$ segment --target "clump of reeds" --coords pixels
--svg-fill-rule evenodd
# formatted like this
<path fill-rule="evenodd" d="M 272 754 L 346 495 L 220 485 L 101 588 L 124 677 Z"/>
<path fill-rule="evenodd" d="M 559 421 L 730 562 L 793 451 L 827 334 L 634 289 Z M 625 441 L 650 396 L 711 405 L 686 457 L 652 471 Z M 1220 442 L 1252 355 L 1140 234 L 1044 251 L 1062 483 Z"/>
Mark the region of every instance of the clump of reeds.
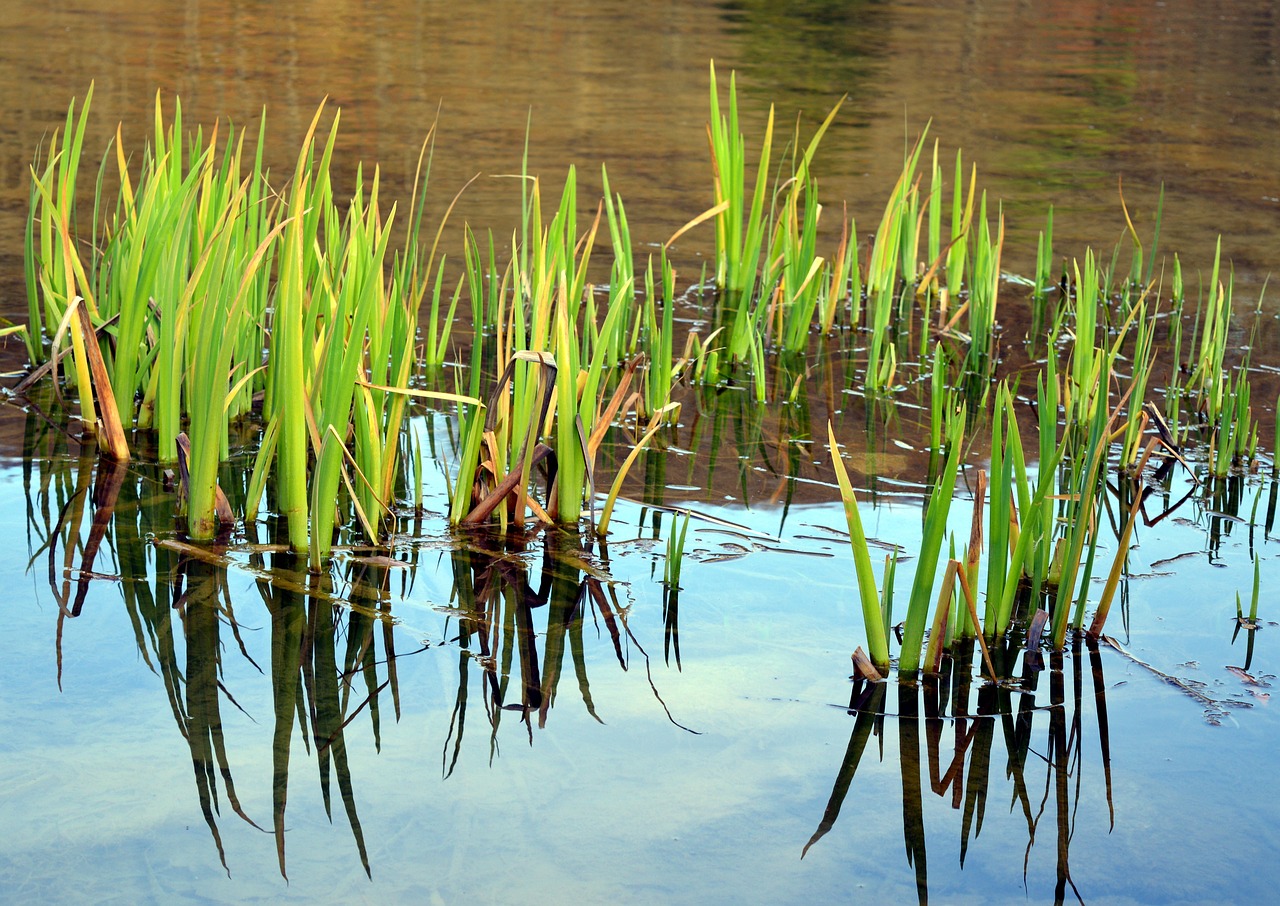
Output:
<path fill-rule="evenodd" d="M 922 666 L 921 649 L 945 524 L 946 505 L 960 464 L 954 453 L 960 438 L 952 418 L 959 400 L 945 383 L 942 347 L 935 349 L 931 383 L 931 475 L 920 554 L 907 614 L 902 623 L 899 678 L 910 681 L 920 668 L 934 670 L 952 638 L 967 638 L 966 609 L 988 644 L 1003 638 L 1015 621 L 1030 620 L 1038 609 L 1047 624 L 1049 645 L 1061 651 L 1070 632 L 1100 636 L 1123 575 L 1141 506 L 1151 491 L 1144 484 L 1149 466 L 1164 475 L 1176 465 L 1189 469 L 1176 433 L 1151 399 L 1149 377 L 1154 357 L 1154 325 L 1145 287 L 1130 294 L 1112 293 L 1110 273 L 1089 253 L 1070 268 L 1075 278 L 1067 283 L 1070 320 L 1057 322 L 1056 330 L 1071 330 L 1073 343 L 1065 369 L 1060 373 L 1052 355 L 1036 379 L 1035 406 L 1039 446 L 1035 472 L 1029 469 L 1011 388 L 1002 383 L 995 391 L 990 424 L 990 468 L 970 483 L 976 494 L 974 523 L 965 562 L 950 558 Z M 1207 425 L 1210 473 L 1220 474 L 1255 455 L 1257 428 L 1250 413 L 1248 383 L 1224 370 L 1217 341 L 1203 344 L 1199 397 L 1217 391 L 1217 421 Z M 840 461 L 833 429 L 828 436 L 852 540 L 870 662 L 880 671 L 889 664 L 887 616 L 877 591 L 854 490 Z M 1116 543 L 1100 596 L 1092 602 L 1088 591 L 1100 568 L 1101 536 L 1110 524 Z M 1119 512 L 1108 522 L 1107 476 L 1114 470 L 1118 477 Z M 975 594 L 979 572 L 986 572 L 985 608 L 978 608 Z M 1225 329 L 1217 308 L 1208 329 L 1216 335 Z M 1112 319 L 1111 299 L 1118 300 L 1121 318 Z M 1086 624 L 1086 609 L 1093 603 L 1094 619 Z M 988 515 L 984 532 L 980 517 L 984 504 Z M 942 449 L 950 450 L 946 464 L 939 464 Z M 994 665 L 987 663 L 992 679 L 998 679 Z"/>
<path fill-rule="evenodd" d="M 451 514 L 455 522 L 481 523 L 495 514 L 504 527 L 511 518 L 522 525 L 529 511 L 542 520 L 575 523 L 594 496 L 593 457 L 607 426 L 625 398 L 626 385 L 615 391 L 613 404 L 606 406 L 602 397 L 606 355 L 616 362 L 621 335 L 617 328 L 630 304 L 629 291 L 613 294 L 603 324 L 598 327 L 582 313 L 588 293 L 586 275 L 600 218 L 599 211 L 584 235 L 578 234 L 576 176 L 570 168 L 556 213 L 544 227 L 540 179 L 528 176 L 522 232 L 502 283 L 511 293 L 500 292 L 494 300 L 496 362 L 501 375 L 485 407 L 472 406 L 463 412 L 464 456 L 453 491 Z M 530 477 L 536 464 L 545 464 L 547 491 L 541 503 L 529 494 Z M 472 287 L 483 286 L 484 276 L 476 270 L 480 256 L 469 252 Z M 477 335 L 473 340 L 478 347 L 485 339 Z"/>
<path fill-rule="evenodd" d="M 754 161 L 748 155 L 732 76 L 725 104 L 711 68 L 709 129 L 715 200 L 638 270 L 625 206 L 602 169 L 603 199 L 582 223 L 576 172 L 570 168 L 554 209 L 543 210 L 544 181 L 522 168 L 520 228 L 500 269 L 495 238 L 463 228 L 463 273 L 451 279 L 439 248 L 448 208 L 429 247 L 421 242 L 434 126 L 422 150 L 402 250 L 393 245 L 398 206 L 385 206 L 377 168 L 344 196 L 330 178 L 339 117 L 322 132 L 323 104 L 302 141 L 290 180 L 274 190 L 262 158 L 265 118 L 256 136 L 230 127 L 185 133 L 178 102 L 168 122 L 157 97 L 154 134 L 136 171 L 129 166 L 121 130 L 99 168 L 88 233 L 75 203 L 89 104 L 74 105 L 34 167 L 24 256 L 31 323 L 26 338 L 32 363 L 66 371 L 86 428 L 116 460 L 129 457 L 130 431 L 155 432 L 161 460 L 181 460 L 188 533 L 211 539 L 234 518 L 219 504 L 217 474 L 231 452 L 230 425 L 260 411 L 262 439 L 243 501 L 244 518 L 254 520 L 263 501 L 282 517 L 288 544 L 321 570 L 343 522 L 374 543 L 384 538 L 396 490 L 408 401 L 419 396 L 458 406 L 458 461 L 451 464 L 450 522 L 522 527 L 530 520 L 574 526 L 596 514 L 599 453 L 615 423 L 627 422 L 637 440 L 614 478 L 596 527 L 605 534 L 624 474 L 680 409 L 671 399 L 681 377 L 700 383 L 704 400 L 737 369 L 749 372 L 753 387 L 710 419 L 713 443 L 730 413 L 746 420 L 757 435 L 770 355 L 777 358 L 776 398 L 796 402 L 812 337 L 848 327 L 861 368 L 850 370 L 848 387 L 889 406 L 908 384 L 929 385 L 930 461 L 923 536 L 904 616 L 899 672 L 932 671 L 954 639 L 1001 638 L 1014 622 L 1042 610 L 1054 647 L 1083 628 L 1090 582 L 1097 572 L 1107 475 L 1116 469 L 1126 490 L 1112 523 L 1118 545 L 1090 631 L 1100 633 L 1125 565 L 1148 464 L 1188 466 L 1181 447 L 1199 442 L 1209 474 L 1222 477 L 1256 458 L 1258 431 L 1245 362 L 1228 360 L 1237 324 L 1220 245 L 1187 336 L 1182 263 L 1173 261 L 1167 294 L 1155 264 L 1160 213 L 1148 251 L 1124 208 L 1130 241 L 1127 273 L 1118 244 L 1109 262 L 1090 251 L 1055 272 L 1052 209 L 1039 239 L 1031 297 L 1034 343 L 1045 340 L 1048 354 L 1035 380 L 1036 461 L 1024 451 L 1015 387 L 997 380 L 1005 223 L 957 152 L 949 200 L 935 142 L 931 159 L 923 154 L 928 128 L 908 148 L 871 242 L 861 254 L 854 219 L 841 211 L 841 240 L 829 254 L 818 246 L 823 209 L 813 160 L 841 105 L 837 103 L 805 144 L 798 129 L 777 164 L 771 108 Z M 715 228 L 714 322 L 706 338 L 692 333 L 678 358 L 676 275 L 667 254 L 672 242 L 709 220 Z M 887 562 L 879 591 L 833 426 L 828 437 L 850 532 L 872 666 L 888 669 L 894 561 Z M 968 548 L 959 558 L 948 522 L 967 437 L 986 423 L 991 463 L 978 481 Z M 471 310 L 470 370 L 449 393 L 410 386 L 417 371 L 443 365 L 464 292 Z M 1162 339 L 1178 364 L 1163 389 L 1151 378 Z M 609 248 L 608 287 L 592 285 L 597 243 Z M 114 202 L 101 188 L 119 183 Z"/>
<path fill-rule="evenodd" d="M 179 101 L 168 124 L 157 96 L 154 134 L 138 173 L 130 172 L 121 129 L 116 130 L 115 155 L 105 155 L 97 178 L 91 236 L 78 236 L 74 199 L 91 92 L 77 114 L 73 102 L 63 131 L 52 138 L 42 169 L 34 169 L 26 251 L 33 364 L 59 361 L 69 347 L 83 422 L 110 456 L 126 458 L 129 430 L 155 431 L 161 460 L 177 459 L 179 434 L 189 435 L 189 453 L 185 456 L 187 532 L 199 540 L 231 528 L 216 508 L 217 470 L 229 453 L 228 424 L 261 404 L 266 427 L 245 517 L 254 518 L 269 473 L 276 477 L 276 506 L 286 521 L 290 547 L 311 553 L 314 567 L 328 556 L 337 500 L 349 503 L 369 541 L 379 541 L 396 470 L 405 391 L 414 371 L 419 309 L 434 274 L 433 314 L 439 314 L 439 272 L 432 253 L 423 261 L 415 247 L 387 264 L 395 206 L 384 216 L 379 199 L 379 173 L 367 183 L 361 175 L 345 209 L 337 202 L 329 173 L 339 122 L 335 115 L 323 147 L 315 141 L 324 106 L 319 109 L 301 146 L 291 184 L 282 194 L 272 191 L 262 159 L 265 117 L 252 161 L 247 163 L 244 130 L 184 133 Z M 101 191 L 112 166 L 121 192 L 113 206 Z M 416 192 L 410 239 L 415 243 L 421 220 L 421 194 Z"/>
<path fill-rule="evenodd" d="M 775 112 L 770 108 L 752 183 L 747 175 L 750 165 L 738 114 L 736 76 L 731 74 L 726 107 L 722 106 L 713 63 L 711 70 L 709 138 L 714 176 L 714 205 L 703 216 L 714 216 L 716 244 L 716 324 L 724 332 L 723 353 L 714 354 L 707 373 L 715 380 L 722 375 L 721 366 L 747 365 L 760 381 L 766 345 L 792 354 L 805 352 L 816 320 L 826 333 L 835 325 L 842 306 L 859 293 L 856 232 L 849 223 L 830 258 L 817 250 L 818 227 L 822 210 L 812 164 L 821 141 L 842 106 L 837 102 L 802 150 L 798 128 L 792 141 L 789 174 L 769 192 Z"/>

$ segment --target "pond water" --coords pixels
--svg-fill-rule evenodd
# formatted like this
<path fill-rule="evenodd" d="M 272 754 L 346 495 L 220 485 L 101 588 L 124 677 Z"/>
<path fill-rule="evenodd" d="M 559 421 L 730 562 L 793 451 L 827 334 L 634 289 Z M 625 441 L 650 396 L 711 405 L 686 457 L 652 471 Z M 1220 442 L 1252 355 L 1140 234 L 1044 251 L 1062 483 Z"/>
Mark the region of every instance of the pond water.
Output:
<path fill-rule="evenodd" d="M 632 498 L 696 508 L 678 594 L 661 582 L 673 515 L 651 505 L 622 504 L 607 549 L 552 531 L 518 544 L 452 540 L 441 516 L 406 517 L 392 557 L 344 552 L 329 587 L 309 586 L 304 570 L 249 530 L 205 560 L 173 547 L 172 497 L 158 471 L 137 462 L 115 476 L 34 412 L 4 406 L 0 499 L 6 539 L 0 572 L 11 583 L 0 661 L 0 900 L 21 902 L 604 900 L 620 902 L 775 902 L 931 898 L 939 902 L 1264 902 L 1273 897 L 1280 808 L 1266 791 L 1280 730 L 1269 696 L 1274 677 L 1274 480 L 1254 473 L 1206 492 L 1178 473 L 1141 525 L 1108 644 L 1072 647 L 1014 687 L 982 686 L 963 657 L 940 688 L 852 685 L 848 654 L 863 641 L 852 563 L 833 477 L 807 439 L 832 415 L 842 436 L 869 435 L 853 452 L 876 505 L 863 507 L 869 536 L 913 550 L 920 531 L 918 434 L 909 410 L 887 423 L 868 417 L 838 379 L 816 374 L 797 405 L 758 413 L 726 392 L 687 409 L 667 453 L 644 455 L 628 489 Z M 866 232 L 899 171 L 904 141 L 930 119 L 947 161 L 958 146 L 1009 216 L 1007 271 L 1028 272 L 1047 205 L 1054 204 L 1057 247 L 1111 249 L 1124 227 L 1116 181 L 1145 236 L 1165 185 L 1161 248 L 1207 269 L 1220 233 L 1247 309 L 1280 256 L 1280 18 L 1270 3 L 570 3 L 549 10 L 532 4 L 325 4 L 277 9 L 251 3 L 0 4 L 7 26 L 0 81 L 0 316 L 25 320 L 21 237 L 33 151 L 94 79 L 91 149 L 105 148 L 118 120 L 136 147 L 145 139 L 156 90 L 182 96 L 187 123 L 253 122 L 266 105 L 272 158 L 283 171 L 322 96 L 342 106 L 340 168 L 381 164 L 391 198 L 407 196 L 420 143 L 439 109 L 434 197 L 447 200 L 471 175 L 517 172 L 528 125 L 530 167 L 554 181 L 576 163 L 590 199 L 601 162 L 625 199 L 637 243 L 659 243 L 709 204 L 706 63 L 738 71 L 749 135 L 774 102 L 783 124 L 800 114 L 810 130 L 843 93 L 850 96 L 818 160 L 824 198 L 846 199 Z M 483 179 L 462 198 L 457 221 L 509 231 L 517 197 L 509 180 Z M 1280 365 L 1272 305 L 1265 299 L 1254 364 L 1261 387 Z M 1258 564 L 1261 629 L 1237 631 L 1236 593 L 1248 601 Z M 425 444 L 451 449 L 450 421 L 424 414 L 412 425 Z M 444 511 L 444 482 L 426 481 L 426 513 Z M 681 244 L 691 268 L 705 252 L 694 233 Z M 962 538 L 970 511 L 962 494 L 951 519 Z M 247 470 L 239 460 L 224 475 L 233 497 Z"/>
<path fill-rule="evenodd" d="M 15 536 L 4 569 L 13 578 L 3 663 L 3 889 L 7 900 L 503 900 L 564 892 L 607 901 L 910 899 L 914 889 L 946 902 L 1041 901 L 1064 895 L 1121 902 L 1265 901 L 1267 851 L 1277 843 L 1272 799 L 1260 794 L 1278 730 L 1269 703 L 1272 623 L 1234 638 L 1234 589 L 1248 594 L 1249 549 L 1266 558 L 1267 500 L 1249 526 L 1250 484 L 1241 517 L 1193 504 L 1142 530 L 1113 644 L 1074 647 L 1010 688 L 972 681 L 973 652 L 938 686 L 850 690 L 848 653 L 860 633 L 838 507 L 703 505 L 690 531 L 681 588 L 674 596 L 661 585 L 666 515 L 629 505 L 615 523 L 606 559 L 574 538 L 549 532 L 523 545 L 447 544 L 444 521 L 432 516 L 395 550 L 396 564 L 355 552 L 341 557 L 334 586 L 314 590 L 291 557 L 242 537 L 212 565 L 173 549 L 171 501 L 156 470 L 130 466 L 107 516 L 84 505 L 111 481 L 33 414 L 25 424 L 33 465 L 7 467 L 2 485 Z M 918 532 L 918 508 L 886 499 L 868 518 L 875 539 L 906 539 Z M 414 430 L 447 443 L 442 419 L 416 423 Z M 1212 829 L 1189 841 L 1188 810 Z M 444 509 L 442 486 L 426 493 L 428 511 Z M 1277 579 L 1273 559 L 1260 559 L 1264 584 Z"/>

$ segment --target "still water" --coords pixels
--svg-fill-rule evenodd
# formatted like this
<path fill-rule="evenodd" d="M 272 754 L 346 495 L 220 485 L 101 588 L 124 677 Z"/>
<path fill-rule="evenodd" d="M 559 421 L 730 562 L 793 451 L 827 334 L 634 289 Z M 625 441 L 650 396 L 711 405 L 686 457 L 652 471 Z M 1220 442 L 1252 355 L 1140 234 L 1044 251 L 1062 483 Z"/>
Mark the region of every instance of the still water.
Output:
<path fill-rule="evenodd" d="M 141 465 L 111 477 L 35 417 L 8 411 L 0 486 L 7 629 L 0 644 L 0 898 L 14 902 L 426 901 L 807 902 L 932 898 L 939 902 L 1266 902 L 1276 888 L 1277 806 L 1266 790 L 1280 733 L 1268 695 L 1276 671 L 1266 593 L 1260 630 L 1233 635 L 1236 591 L 1248 598 L 1256 555 L 1264 590 L 1279 579 L 1266 514 L 1271 485 L 1256 476 L 1209 503 L 1192 502 L 1140 532 L 1124 611 L 1109 628 L 1121 648 L 1076 649 L 1016 690 L 983 689 L 958 677 L 945 688 L 852 699 L 848 654 L 862 639 L 839 507 L 787 503 L 786 480 L 836 499 L 826 477 L 765 461 L 764 445 L 727 442 L 720 468 L 742 476 L 716 495 L 705 448 L 674 454 L 653 481 L 738 527 L 696 522 L 676 600 L 660 581 L 671 516 L 634 505 L 621 513 L 608 558 L 554 535 L 512 550 L 449 544 L 442 520 L 426 515 L 388 562 L 352 551 L 329 588 L 313 588 L 284 556 L 245 537 L 215 565 L 174 551 L 170 499 L 160 476 Z M 928 121 L 947 161 L 958 147 L 1009 216 L 1008 270 L 1026 272 L 1049 203 L 1060 249 L 1110 248 L 1122 234 L 1118 184 L 1145 239 L 1165 185 L 1161 248 L 1207 269 L 1217 236 L 1252 299 L 1280 257 L 1280 19 L 1271 3 L 602 3 L 584 4 L 320 4 L 0 3 L 0 315 L 24 319 L 21 252 L 30 158 L 74 97 L 96 83 L 89 149 L 105 149 L 118 121 L 131 148 L 145 141 L 156 91 L 181 96 L 187 123 L 252 122 L 267 108 L 270 159 L 283 173 L 321 97 L 342 107 L 338 174 L 379 163 L 390 197 L 407 197 L 421 140 L 439 116 L 432 194 L 441 207 L 475 173 L 486 174 L 461 199 L 457 223 L 509 231 L 519 195 L 512 182 L 528 132 L 530 168 L 554 182 L 573 163 L 587 198 L 602 162 L 625 200 L 637 243 L 659 243 L 709 204 L 706 64 L 738 71 L 748 132 L 762 125 L 770 102 L 807 131 L 848 94 L 817 163 L 826 199 L 847 199 L 865 234 L 898 173 L 904 143 Z M 887 484 L 867 532 L 910 547 L 920 515 Z M 428 418 L 414 425 L 427 442 L 449 445 L 448 423 Z M 443 485 L 427 483 L 427 511 L 443 510 Z M 693 234 L 683 242 L 690 261 L 707 251 Z M 1274 346 L 1254 359 L 1280 365 Z"/>
<path fill-rule="evenodd" d="M 1257 284 L 1274 266 L 1280 238 L 1280 13 L 1268 2 L 824 3 L 565 2 L 552 11 L 538 4 L 471 2 L 464 13 L 444 3 L 320 3 L 282 8 L 255 3 L 0 3 L 7 35 L 0 56 L 0 216 L 0 265 L 6 294 L 17 291 L 20 226 L 28 191 L 27 167 L 41 138 L 60 124 L 68 103 L 95 82 L 95 114 L 86 148 L 105 149 L 119 121 L 127 147 L 138 148 L 146 139 L 156 92 L 181 98 L 189 123 L 255 123 L 266 107 L 272 164 L 286 169 L 317 105 L 325 97 L 342 108 L 339 162 L 352 175 L 357 162 L 382 165 L 391 198 L 407 196 L 421 142 L 438 115 L 439 134 L 433 180 L 441 208 L 470 176 L 517 173 L 527 127 L 531 170 L 553 182 L 573 163 L 589 187 L 604 163 L 630 211 L 636 243 L 660 242 L 711 203 L 706 138 L 708 61 L 740 74 L 748 134 L 758 134 L 769 104 L 776 104 L 780 133 L 798 116 L 807 135 L 841 96 L 849 96 L 816 164 L 825 200 L 846 201 L 867 233 L 899 171 L 905 142 L 930 121 L 944 162 L 961 148 L 993 200 L 1003 200 L 1009 217 L 1011 269 L 1027 271 L 1034 262 L 1034 238 L 1051 203 L 1057 207 L 1058 246 L 1075 256 L 1088 244 L 1108 252 L 1125 228 L 1117 188 L 1120 179 L 1136 224 L 1147 238 L 1162 184 L 1166 191 L 1162 247 L 1197 267 L 1207 267 L 1218 235 L 1241 277 Z M 463 197 L 460 219 L 502 234 L 513 218 L 512 182 L 486 178 Z"/>
<path fill-rule="evenodd" d="M 32 465 L 6 468 L 2 491 L 14 541 L 3 567 L 12 580 L 0 681 L 3 736 L 0 889 L 7 901 L 426 901 L 580 898 L 614 902 L 909 900 L 914 892 L 947 903 L 1073 898 L 1114 902 L 1265 901 L 1274 878 L 1264 866 L 1277 841 L 1274 799 L 1263 794 L 1279 728 L 1270 707 L 1275 623 L 1235 634 L 1233 588 L 1248 592 L 1249 550 L 1259 553 L 1264 585 L 1276 582 L 1265 483 L 1236 483 L 1245 507 L 1186 505 L 1142 530 L 1113 644 L 1074 648 L 1001 688 L 972 681 L 973 651 L 938 686 L 851 688 L 847 677 L 859 611 L 838 506 L 702 505 L 691 529 L 679 592 L 661 585 L 669 515 L 625 506 L 605 550 L 555 532 L 506 547 L 476 536 L 448 544 L 442 519 L 426 515 L 389 559 L 353 551 L 341 556 L 332 582 L 313 583 L 289 556 L 248 537 L 197 558 L 173 546 L 171 499 L 156 470 L 134 465 L 112 477 L 33 415 L 23 425 Z M 918 533 L 919 509 L 887 500 L 868 514 L 868 534 L 884 543 Z M 415 422 L 423 439 L 449 443 L 445 419 Z M 439 482 L 425 496 L 429 512 L 446 506 Z M 1264 492 L 1256 526 L 1247 525 L 1249 497 Z M 969 507 L 958 505 L 952 528 L 962 533 Z M 1014 664 L 1020 641 L 994 655 Z M 238 496 L 234 462 L 223 484 Z"/>

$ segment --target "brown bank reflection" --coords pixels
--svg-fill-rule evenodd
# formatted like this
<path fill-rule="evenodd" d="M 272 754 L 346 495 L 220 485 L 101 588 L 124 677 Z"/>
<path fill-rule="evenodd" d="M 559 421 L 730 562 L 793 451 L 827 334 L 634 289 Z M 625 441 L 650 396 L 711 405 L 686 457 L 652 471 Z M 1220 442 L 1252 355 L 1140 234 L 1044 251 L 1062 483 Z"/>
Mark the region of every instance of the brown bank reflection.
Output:
<path fill-rule="evenodd" d="M 1026 823 L 1025 876 L 1034 846 L 1056 846 L 1054 896 L 1057 903 L 1084 897 L 1071 878 L 1070 845 L 1077 819 L 1091 816 L 1080 808 L 1100 791 L 1105 798 L 1107 827 L 1114 828 L 1109 731 L 1102 660 L 1097 641 L 1077 639 L 1069 657 L 1060 652 L 1050 653 L 1048 702 L 1037 701 L 1044 670 L 1042 659 L 1030 653 L 1023 660 L 1023 673 L 1017 686 L 983 683 L 974 690 L 973 644 L 952 658 L 950 671 L 916 686 L 855 682 L 848 710 L 855 723 L 826 808 L 801 857 L 834 829 L 872 737 L 877 738 L 882 759 L 886 739 L 896 734 L 900 768 L 905 856 L 914 870 L 919 903 L 929 901 L 926 816 L 933 795 L 959 814 L 960 868 L 980 834 L 990 795 L 1011 803 L 1013 813 L 1022 815 Z M 1085 737 L 1096 734 L 1102 791 L 1085 790 L 1086 759 L 1095 757 L 1092 742 L 1086 753 Z M 1016 658 L 1021 641 L 1013 638 L 1000 655 Z M 1095 726 L 1087 728 L 1085 714 L 1092 709 Z M 1003 764 L 1004 780 L 991 774 Z M 888 701 L 896 697 L 896 716 Z"/>

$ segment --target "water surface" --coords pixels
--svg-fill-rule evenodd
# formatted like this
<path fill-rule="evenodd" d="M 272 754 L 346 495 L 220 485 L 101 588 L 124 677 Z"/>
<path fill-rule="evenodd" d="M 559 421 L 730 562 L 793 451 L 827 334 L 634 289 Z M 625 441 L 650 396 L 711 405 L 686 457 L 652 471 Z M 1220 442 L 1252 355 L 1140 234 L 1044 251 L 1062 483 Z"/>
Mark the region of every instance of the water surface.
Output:
<path fill-rule="evenodd" d="M 0 898 L 13 901 L 544 900 L 812 902 L 933 896 L 936 901 L 1265 902 L 1275 888 L 1276 805 L 1264 791 L 1280 732 L 1269 700 L 1275 627 L 1264 592 L 1261 629 L 1235 634 L 1235 592 L 1248 597 L 1256 556 L 1265 590 L 1277 581 L 1267 476 L 1251 476 L 1140 528 L 1123 603 L 1108 627 L 1119 648 L 1075 649 L 1015 689 L 983 688 L 959 670 L 944 689 L 851 702 L 849 652 L 863 642 L 847 544 L 831 481 L 806 439 L 831 414 L 846 437 L 880 424 L 855 468 L 880 503 L 865 516 L 878 541 L 912 547 L 920 527 L 910 408 L 886 424 L 867 420 L 862 402 L 815 376 L 804 405 L 756 416 L 728 393 L 688 408 L 671 453 L 642 460 L 631 496 L 694 506 L 739 528 L 695 521 L 678 598 L 660 583 L 671 515 L 624 504 L 608 554 L 552 532 L 512 551 L 450 538 L 438 516 L 404 520 L 397 567 L 350 552 L 322 590 L 248 531 L 216 568 L 154 543 L 174 540 L 171 496 L 156 470 L 135 463 L 122 478 L 112 517 L 88 502 L 105 480 L 94 459 L 39 419 L 6 409 L 0 490 L 7 627 L 0 651 Z M 25 317 L 20 258 L 30 159 L 71 101 L 96 82 L 89 150 L 104 150 L 118 122 L 131 149 L 145 141 L 156 91 L 182 98 L 187 123 L 252 122 L 267 108 L 271 162 L 283 175 L 321 97 L 342 108 L 338 173 L 380 163 L 390 196 L 406 198 L 421 141 L 439 112 L 433 185 L 439 207 L 475 172 L 458 217 L 502 235 L 515 224 L 515 183 L 528 126 L 530 168 L 556 184 L 572 162 L 592 199 L 601 162 L 626 201 L 637 243 L 661 242 L 711 200 L 705 134 L 708 60 L 738 72 L 748 128 L 760 129 L 772 101 L 784 132 L 798 115 L 808 131 L 847 93 L 817 165 L 827 200 L 847 199 L 865 236 L 896 177 L 904 143 L 929 120 L 947 161 L 958 146 L 1010 218 L 1009 271 L 1027 271 L 1046 206 L 1056 204 L 1058 247 L 1071 256 L 1121 237 L 1118 180 L 1146 241 L 1162 183 L 1166 191 L 1161 248 L 1206 269 L 1219 233 L 1250 305 L 1280 250 L 1277 183 L 1280 27 L 1272 3 L 605 3 L 508 3 L 359 5 L 0 3 L 7 29 L 0 69 L 0 315 Z M 680 248 L 690 281 L 711 240 L 691 233 Z M 447 449 L 446 419 L 414 425 Z M 1280 363 L 1265 325 L 1258 369 Z M 443 510 L 443 484 L 428 483 L 428 512 Z M 1185 476 L 1150 516 L 1182 498 Z M 952 518 L 962 535 L 969 509 L 958 503 Z"/>

